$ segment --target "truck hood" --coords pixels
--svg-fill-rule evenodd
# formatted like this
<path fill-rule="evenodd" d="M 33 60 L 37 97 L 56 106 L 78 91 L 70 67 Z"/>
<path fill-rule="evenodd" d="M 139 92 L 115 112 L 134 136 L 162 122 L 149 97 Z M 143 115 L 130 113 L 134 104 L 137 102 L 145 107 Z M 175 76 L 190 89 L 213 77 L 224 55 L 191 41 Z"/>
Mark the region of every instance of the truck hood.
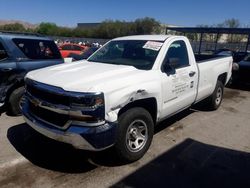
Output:
<path fill-rule="evenodd" d="M 49 67 L 29 72 L 26 77 L 33 80 L 50 85 L 55 86 L 62 88 L 66 91 L 87 92 L 108 92 L 114 90 L 121 89 L 121 87 L 125 88 L 130 85 L 130 86 L 143 80 L 147 80 L 147 78 L 144 74 L 151 71 L 139 70 L 132 66 L 118 65 L 99 63 L 84 61 L 75 62 L 66 64 Z"/>

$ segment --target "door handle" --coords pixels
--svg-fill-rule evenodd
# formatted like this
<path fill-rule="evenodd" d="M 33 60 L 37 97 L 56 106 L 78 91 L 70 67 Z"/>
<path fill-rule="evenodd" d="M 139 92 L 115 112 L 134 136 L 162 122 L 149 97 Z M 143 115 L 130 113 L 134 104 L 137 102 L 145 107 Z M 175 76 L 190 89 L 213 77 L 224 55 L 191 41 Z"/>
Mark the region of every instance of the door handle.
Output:
<path fill-rule="evenodd" d="M 8 72 L 14 70 L 11 68 L 4 68 L 0 70 L 3 72 Z"/>
<path fill-rule="evenodd" d="M 192 77 L 197 73 L 195 71 L 191 71 L 189 74 L 190 77 Z"/>

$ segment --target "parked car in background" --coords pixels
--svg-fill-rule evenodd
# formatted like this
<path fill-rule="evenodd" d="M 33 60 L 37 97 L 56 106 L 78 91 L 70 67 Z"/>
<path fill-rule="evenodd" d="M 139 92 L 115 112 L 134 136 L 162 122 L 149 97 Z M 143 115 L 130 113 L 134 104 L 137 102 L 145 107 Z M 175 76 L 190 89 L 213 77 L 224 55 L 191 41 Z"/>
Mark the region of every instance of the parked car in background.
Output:
<path fill-rule="evenodd" d="M 232 78 L 232 83 L 234 84 L 241 83 L 245 83 L 250 84 L 250 54 L 248 54 L 243 60 L 239 62 L 235 62 L 233 65 Z"/>
<path fill-rule="evenodd" d="M 139 35 L 118 38 L 111 40 L 86 60 L 68 64 L 56 66 L 30 72 L 26 77 L 26 88 L 25 101 L 22 109 L 25 121 L 35 130 L 50 138 L 70 144 L 79 149 L 99 151 L 113 146 L 117 155 L 123 160 L 131 162 L 140 159 L 147 151 L 153 138 L 155 125 L 167 118 L 183 110 L 200 101 L 206 99 L 208 109 L 214 110 L 218 108 L 222 102 L 224 86 L 231 77 L 232 63 L 232 57 L 228 56 L 204 55 L 194 55 L 192 48 L 187 38 L 182 36 L 156 35 Z"/>
<path fill-rule="evenodd" d="M 59 51 L 54 41 L 49 38 L 34 34 L 0 32 L 0 97 L 0 108 L 8 110 L 11 114 L 16 115 L 21 113 L 20 109 L 20 105 L 21 101 L 24 91 L 24 77 L 26 73 L 32 70 L 63 63 L 63 60 Z"/>
<path fill-rule="evenodd" d="M 234 62 L 239 62 L 243 60 L 248 54 L 249 56 L 249 52 L 244 52 L 240 51 L 238 52 L 234 52 L 233 57 Z"/>
<path fill-rule="evenodd" d="M 97 47 L 89 47 L 89 48 L 80 54 L 71 53 L 67 56 L 70 57 L 71 57 L 73 61 L 83 60 L 86 59 L 92 55 L 97 49 L 100 49 Z"/>
<path fill-rule="evenodd" d="M 69 56 L 69 54 L 78 54 L 78 55 L 82 53 L 86 48 L 87 47 L 77 44 L 70 43 L 67 43 L 63 44 L 60 46 L 59 47 L 60 52 L 63 58 L 65 58 Z"/>
<path fill-rule="evenodd" d="M 213 52 L 214 56 L 215 55 L 232 56 L 233 58 L 233 62 L 239 62 L 243 60 L 249 53 L 250 52 L 242 51 L 236 51 L 229 49 L 219 49 Z"/>
<path fill-rule="evenodd" d="M 214 50 L 214 55 L 230 56 L 233 56 L 234 55 L 234 51 L 233 51 L 229 49 L 219 49 L 215 51 Z"/>

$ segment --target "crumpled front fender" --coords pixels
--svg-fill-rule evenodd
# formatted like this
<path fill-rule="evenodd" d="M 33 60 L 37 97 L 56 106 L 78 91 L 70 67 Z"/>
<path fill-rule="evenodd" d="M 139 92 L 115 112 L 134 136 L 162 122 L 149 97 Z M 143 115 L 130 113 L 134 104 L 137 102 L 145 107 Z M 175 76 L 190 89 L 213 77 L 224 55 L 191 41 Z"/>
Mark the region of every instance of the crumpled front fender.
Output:
<path fill-rule="evenodd" d="M 125 88 L 121 90 L 115 92 L 109 93 L 108 97 L 105 99 L 107 105 L 105 110 L 105 112 L 106 110 L 105 119 L 110 122 L 114 122 L 118 120 L 118 115 L 120 110 L 124 107 L 130 103 L 136 102 L 136 101 L 150 98 L 154 98 L 159 99 L 159 93 L 160 89 L 158 84 L 151 82 L 152 83 L 142 84 L 138 87 L 135 87 Z M 157 103 L 161 101 L 157 100 Z M 161 104 L 157 104 L 157 107 L 158 106 Z"/>

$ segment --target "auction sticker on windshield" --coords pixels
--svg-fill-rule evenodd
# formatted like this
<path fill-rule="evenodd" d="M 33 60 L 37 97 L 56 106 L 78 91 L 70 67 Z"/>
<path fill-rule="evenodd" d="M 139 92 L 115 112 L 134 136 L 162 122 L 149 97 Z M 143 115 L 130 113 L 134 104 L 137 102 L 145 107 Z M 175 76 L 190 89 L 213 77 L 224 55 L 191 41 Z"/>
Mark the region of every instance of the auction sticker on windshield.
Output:
<path fill-rule="evenodd" d="M 163 44 L 162 42 L 151 41 L 147 41 L 143 47 L 143 48 L 148 49 L 154 50 L 155 51 L 159 51 Z"/>

